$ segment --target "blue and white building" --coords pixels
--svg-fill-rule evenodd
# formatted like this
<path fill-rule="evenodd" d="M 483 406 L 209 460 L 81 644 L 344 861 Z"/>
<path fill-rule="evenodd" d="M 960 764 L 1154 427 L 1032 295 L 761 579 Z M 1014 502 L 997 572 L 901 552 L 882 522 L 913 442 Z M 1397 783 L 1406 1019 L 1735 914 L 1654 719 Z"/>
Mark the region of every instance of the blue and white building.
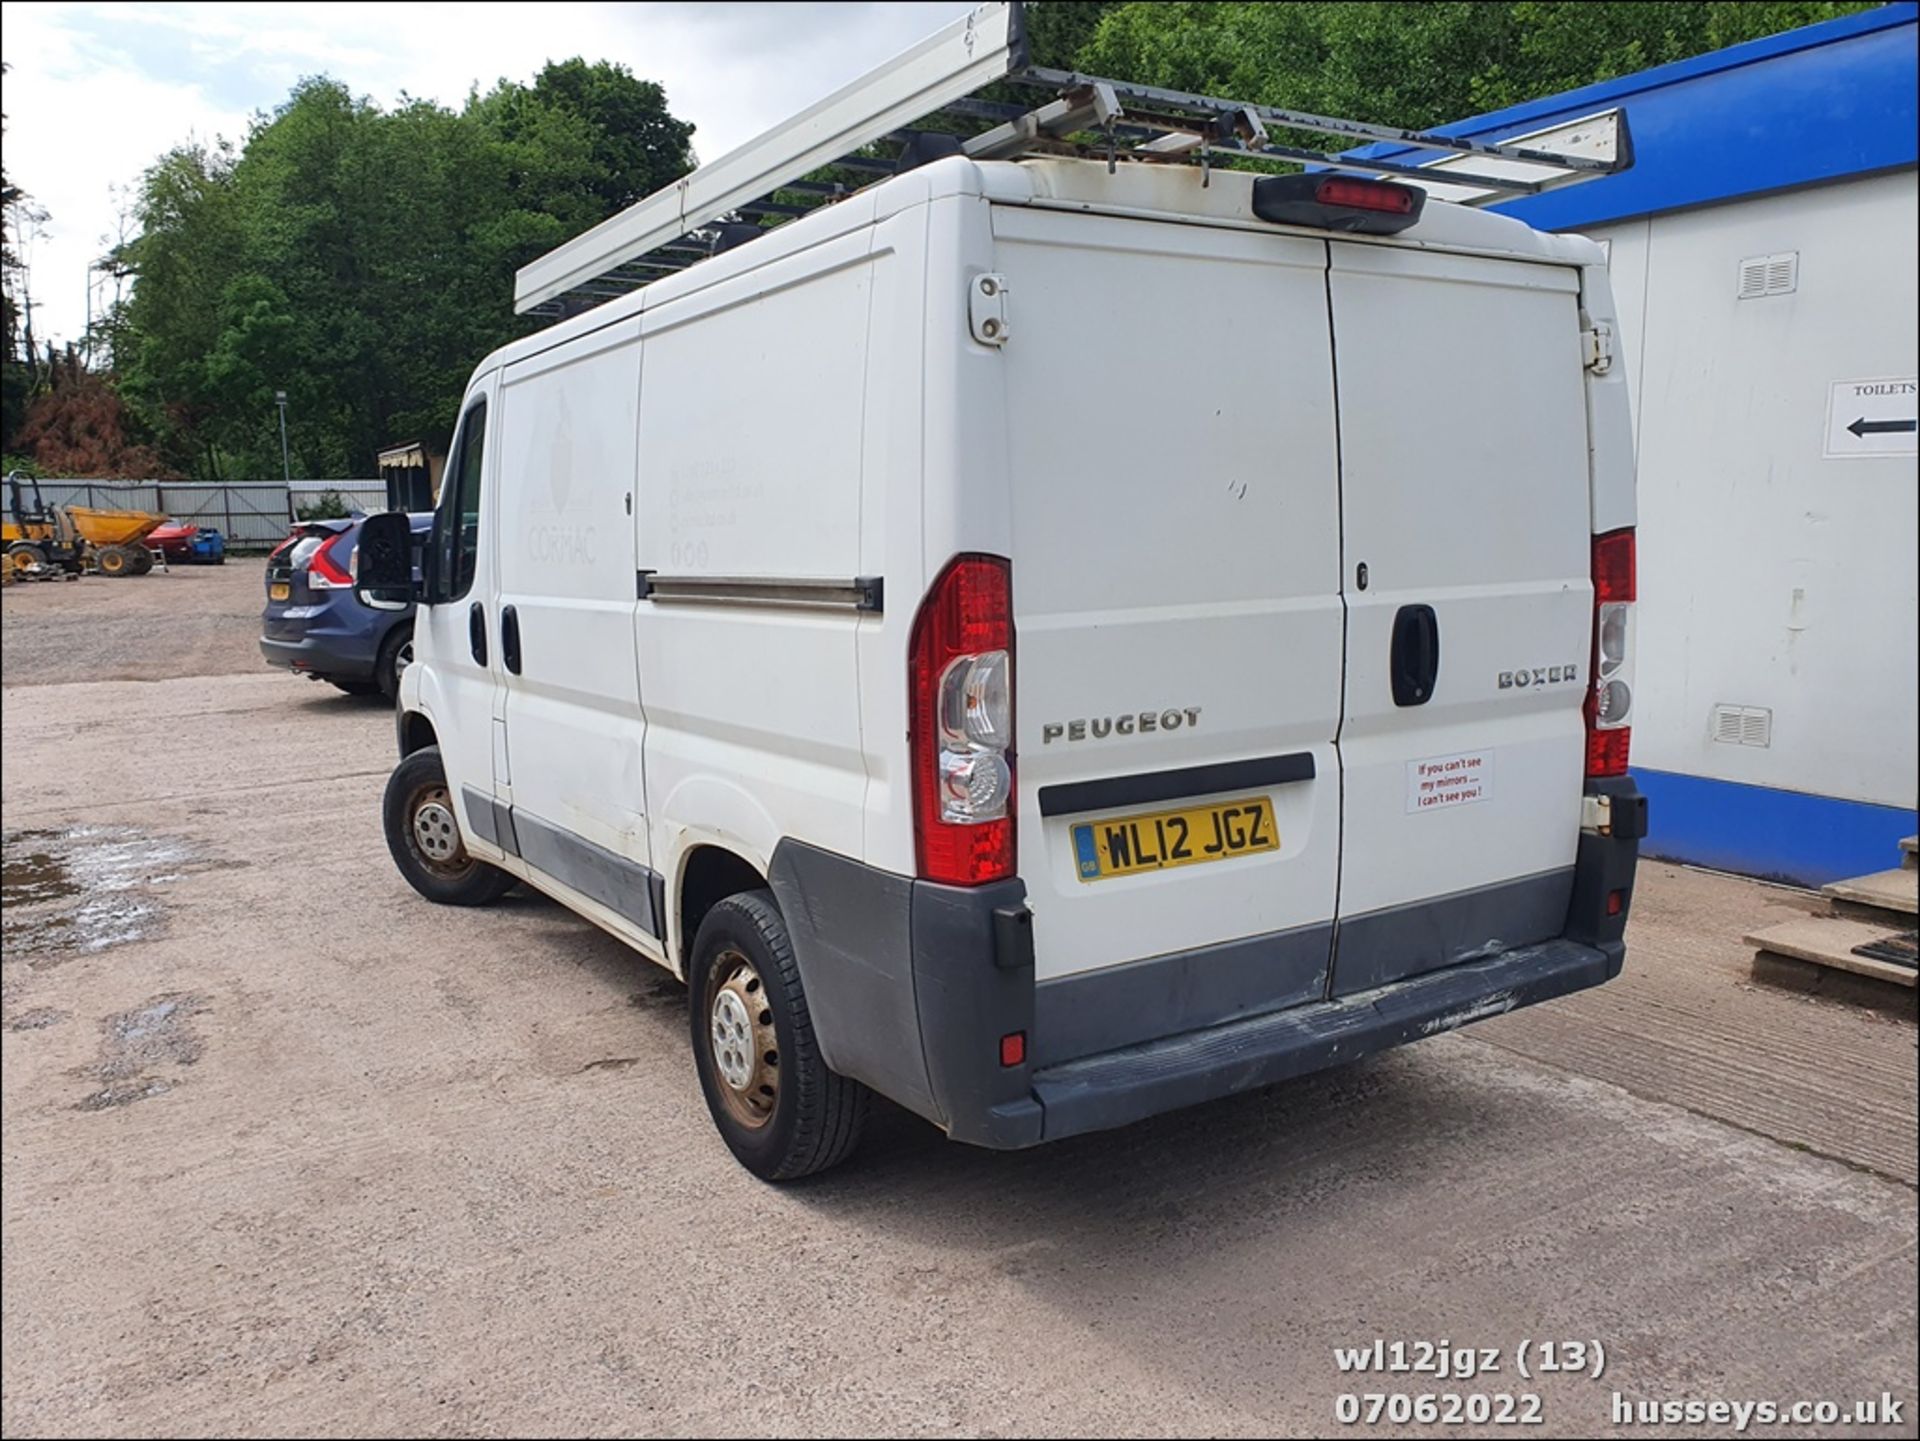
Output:
<path fill-rule="evenodd" d="M 1639 463 L 1639 603 L 1634 769 L 1651 804 L 1650 854 L 1810 885 L 1895 865 L 1898 839 L 1915 831 L 1920 594 L 1915 429 L 1920 196 L 1916 190 L 1920 5 L 1897 3 L 1443 127 L 1446 133 L 1502 140 L 1624 106 L 1637 151 L 1633 170 L 1500 207 L 1541 228 L 1584 232 L 1607 246 L 1633 400 Z"/>

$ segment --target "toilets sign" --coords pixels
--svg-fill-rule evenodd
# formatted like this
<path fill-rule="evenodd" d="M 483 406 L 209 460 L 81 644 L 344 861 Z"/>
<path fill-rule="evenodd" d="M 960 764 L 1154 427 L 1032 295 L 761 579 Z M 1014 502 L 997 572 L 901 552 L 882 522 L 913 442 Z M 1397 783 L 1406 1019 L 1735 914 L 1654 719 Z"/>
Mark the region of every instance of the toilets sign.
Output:
<path fill-rule="evenodd" d="M 1831 383 L 1824 455 L 1829 458 L 1916 455 L 1916 401 L 1920 399 L 1920 382 L 1910 377 L 1839 381 Z"/>

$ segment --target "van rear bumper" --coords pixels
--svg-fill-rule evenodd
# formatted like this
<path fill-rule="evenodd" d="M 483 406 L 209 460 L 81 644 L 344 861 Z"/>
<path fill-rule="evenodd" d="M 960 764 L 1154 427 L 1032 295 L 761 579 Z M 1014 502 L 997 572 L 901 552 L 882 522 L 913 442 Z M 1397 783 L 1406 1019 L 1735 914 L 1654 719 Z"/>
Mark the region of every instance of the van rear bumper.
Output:
<path fill-rule="evenodd" d="M 1618 973 L 1624 949 L 1617 943 L 1606 950 L 1560 939 L 1416 977 L 1336 1000 L 1301 1006 L 1072 1061 L 1033 1074 L 1030 1086 L 1042 1114 L 1042 1141 L 1123 1125 L 1166 1111 L 1266 1086 L 1605 982 Z"/>
<path fill-rule="evenodd" d="M 1239 1009 L 1211 1024 L 1179 1019 L 1179 1008 L 1128 992 L 1115 999 L 1122 1009 L 1146 1007 L 1174 1032 L 1054 1060 L 1036 1024 L 1034 945 L 1024 883 L 1017 879 L 974 888 L 949 887 L 897 875 L 788 839 L 776 848 L 769 876 L 789 929 L 821 1052 L 830 1066 L 941 1126 L 955 1139 L 996 1149 L 1021 1148 L 1253 1089 L 1605 982 L 1620 972 L 1645 808 L 1631 779 L 1590 783 L 1589 792 L 1610 799 L 1610 830 L 1582 833 L 1562 921 L 1548 918 L 1531 941 L 1344 995 L 1303 1001 L 1296 992 L 1232 998 Z M 1025 1061 L 1002 1066 L 1001 1041 L 1017 1032 L 1025 1038 Z M 1219 955 L 1197 952 L 1155 960 L 1218 966 Z M 1389 958 L 1375 958 L 1374 975 L 1405 975 Z M 1103 982 L 1096 971 L 1079 984 L 1128 984 L 1124 975 Z"/>

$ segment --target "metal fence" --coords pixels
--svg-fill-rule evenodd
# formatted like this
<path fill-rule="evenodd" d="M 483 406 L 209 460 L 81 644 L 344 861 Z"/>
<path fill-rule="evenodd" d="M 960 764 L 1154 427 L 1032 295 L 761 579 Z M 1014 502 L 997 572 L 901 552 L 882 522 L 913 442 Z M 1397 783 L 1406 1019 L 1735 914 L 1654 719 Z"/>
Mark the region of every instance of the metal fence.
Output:
<path fill-rule="evenodd" d="M 243 550 L 271 547 L 285 537 L 296 507 L 314 504 L 331 491 L 351 510 L 378 511 L 386 508 L 385 482 L 358 479 L 322 482 L 239 482 L 223 484 L 197 484 L 150 481 L 89 480 L 40 481 L 40 492 L 48 503 L 115 509 L 147 510 L 166 514 L 176 521 L 220 528 L 230 547 Z"/>

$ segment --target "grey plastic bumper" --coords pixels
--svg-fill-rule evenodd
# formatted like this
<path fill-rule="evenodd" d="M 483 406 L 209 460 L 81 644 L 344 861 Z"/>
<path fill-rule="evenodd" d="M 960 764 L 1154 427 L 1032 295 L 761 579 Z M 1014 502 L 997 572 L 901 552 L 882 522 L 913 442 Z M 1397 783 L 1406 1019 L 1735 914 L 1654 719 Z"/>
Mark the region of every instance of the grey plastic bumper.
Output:
<path fill-rule="evenodd" d="M 1259 1088 L 1601 983 L 1618 973 L 1621 953 L 1558 940 L 1406 980 L 1337 1000 L 1302 1006 L 1074 1061 L 1034 1074 L 1031 1088 L 1044 1113 L 1042 1140 L 1124 1125 L 1162 1112 Z"/>
<path fill-rule="evenodd" d="M 1034 943 L 1021 880 L 964 889 L 898 876 L 790 839 L 777 847 L 769 875 L 789 928 L 822 1054 L 830 1066 L 945 1128 L 953 1139 L 1003 1150 L 1124 1124 L 1161 1112 L 1271 1084 L 1607 981 L 1620 972 L 1645 807 L 1630 778 L 1590 786 L 1613 801 L 1613 832 L 1582 835 L 1569 888 L 1558 872 L 1562 912 L 1542 919 L 1544 940 L 1323 1000 L 1303 1001 L 1287 959 L 1292 933 L 1251 940 L 1271 994 L 1255 994 L 1234 977 L 1235 958 L 1211 950 L 1155 959 L 1175 990 L 1150 1005 L 1125 988 L 1138 977 L 1087 975 L 1120 1011 L 1144 1010 L 1175 1034 L 1109 1043 L 1093 1054 L 1061 1053 L 1044 1013 L 1037 1027 Z M 1017 1031 L 1027 1037 L 1027 1063 L 1001 1066 L 999 1039 Z M 1200 980 L 1225 975 L 1229 985 L 1207 987 Z M 1324 952 L 1323 932 L 1304 937 Z M 1375 975 L 1405 974 L 1383 963 Z"/>

